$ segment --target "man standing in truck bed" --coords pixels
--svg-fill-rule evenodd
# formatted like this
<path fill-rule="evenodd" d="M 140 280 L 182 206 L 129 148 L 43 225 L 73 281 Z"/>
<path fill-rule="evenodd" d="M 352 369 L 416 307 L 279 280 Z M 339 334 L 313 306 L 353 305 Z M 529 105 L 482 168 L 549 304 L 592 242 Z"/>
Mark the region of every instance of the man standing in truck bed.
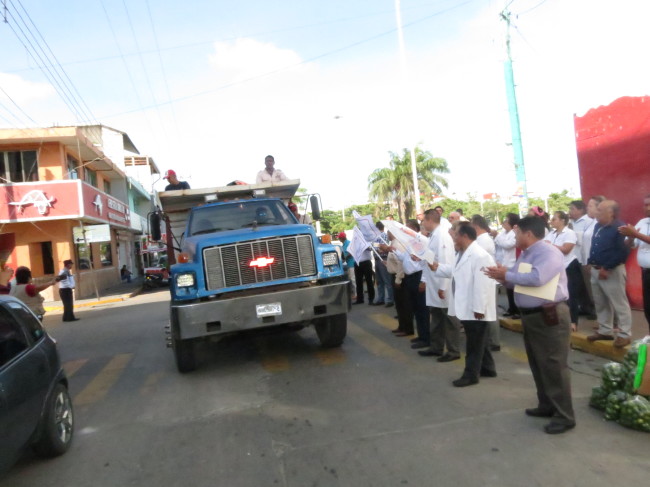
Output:
<path fill-rule="evenodd" d="M 271 154 L 265 157 L 265 169 L 258 172 L 256 179 L 257 184 L 269 182 L 277 182 L 289 179 L 280 169 L 274 169 L 274 158 Z"/>

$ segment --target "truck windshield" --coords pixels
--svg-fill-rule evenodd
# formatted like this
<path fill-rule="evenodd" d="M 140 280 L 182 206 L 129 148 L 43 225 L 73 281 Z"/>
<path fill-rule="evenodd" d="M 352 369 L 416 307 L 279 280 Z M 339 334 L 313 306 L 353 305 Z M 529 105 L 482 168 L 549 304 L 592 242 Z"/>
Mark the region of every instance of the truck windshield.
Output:
<path fill-rule="evenodd" d="M 286 206 L 280 201 L 258 200 L 247 200 L 233 203 L 197 208 L 192 212 L 189 230 L 189 236 L 257 226 L 296 224 L 296 220 Z"/>

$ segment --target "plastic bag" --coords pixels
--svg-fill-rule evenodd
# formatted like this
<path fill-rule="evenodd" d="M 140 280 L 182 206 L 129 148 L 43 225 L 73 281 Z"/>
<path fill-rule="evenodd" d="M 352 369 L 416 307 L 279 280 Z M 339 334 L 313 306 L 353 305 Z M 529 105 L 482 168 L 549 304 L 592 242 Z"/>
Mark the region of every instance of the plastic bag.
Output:
<path fill-rule="evenodd" d="M 605 419 L 610 420 L 618 420 L 620 416 L 622 405 L 625 402 L 630 398 L 630 395 L 622 391 L 616 391 L 609 394 L 606 401 L 605 415 Z"/>
<path fill-rule="evenodd" d="M 610 393 L 601 386 L 597 386 L 592 388 L 592 393 L 589 404 L 593 407 L 598 410 L 605 411 L 607 403 L 607 398 Z"/>
<path fill-rule="evenodd" d="M 637 395 L 623 402 L 620 407 L 618 422 L 623 426 L 637 430 L 646 432 L 650 432 L 650 401 L 641 396 Z"/>
<path fill-rule="evenodd" d="M 624 384 L 626 377 L 626 370 L 631 370 L 619 363 L 611 362 L 604 365 L 602 371 L 602 388 L 611 393 L 623 389 Z"/>

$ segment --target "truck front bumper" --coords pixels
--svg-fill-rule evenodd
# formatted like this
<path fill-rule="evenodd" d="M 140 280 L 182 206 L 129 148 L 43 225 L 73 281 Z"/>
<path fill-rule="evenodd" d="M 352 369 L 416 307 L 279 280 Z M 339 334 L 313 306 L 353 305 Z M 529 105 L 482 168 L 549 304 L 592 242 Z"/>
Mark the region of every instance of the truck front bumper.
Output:
<path fill-rule="evenodd" d="M 189 304 L 171 303 L 171 331 L 174 338 L 187 339 L 234 333 L 240 331 L 308 321 L 333 315 L 346 313 L 350 308 L 349 280 L 334 283 L 257 295 L 220 299 Z M 258 305 L 280 305 L 282 314 L 258 316 Z"/>

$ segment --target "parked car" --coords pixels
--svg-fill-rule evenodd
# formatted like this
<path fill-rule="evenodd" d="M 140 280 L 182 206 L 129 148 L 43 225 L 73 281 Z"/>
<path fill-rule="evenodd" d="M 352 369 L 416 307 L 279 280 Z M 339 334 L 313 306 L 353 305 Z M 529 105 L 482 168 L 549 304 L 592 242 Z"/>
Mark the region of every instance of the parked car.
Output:
<path fill-rule="evenodd" d="M 13 465 L 27 447 L 32 447 L 40 456 L 51 457 L 65 453 L 71 444 L 74 428 L 73 406 L 68 391 L 68 382 L 62 367 L 55 340 L 48 335 L 35 315 L 20 301 L 10 296 L 0 296 L 0 433 L 0 475 Z"/>

